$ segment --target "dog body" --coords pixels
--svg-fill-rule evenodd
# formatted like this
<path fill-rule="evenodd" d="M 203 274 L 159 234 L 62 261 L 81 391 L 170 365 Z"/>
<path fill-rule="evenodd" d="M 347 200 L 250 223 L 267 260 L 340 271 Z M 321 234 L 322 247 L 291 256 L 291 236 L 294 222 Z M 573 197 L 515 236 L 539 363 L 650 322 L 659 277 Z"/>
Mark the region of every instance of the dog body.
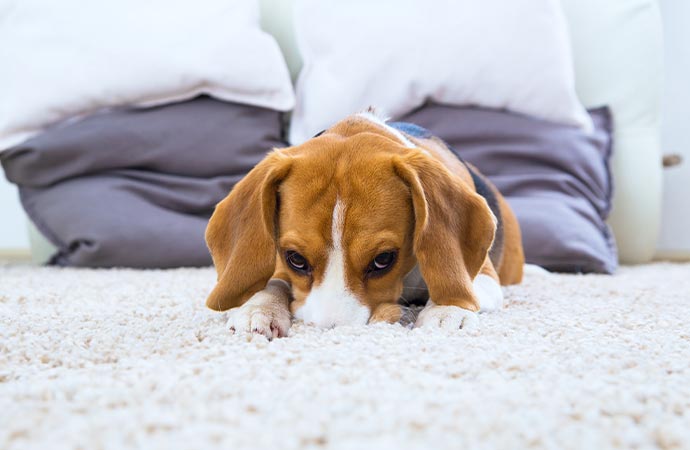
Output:
<path fill-rule="evenodd" d="M 218 310 L 231 309 L 229 324 L 235 330 L 263 334 L 269 338 L 287 335 L 291 316 L 322 327 L 382 321 L 397 322 L 403 312 L 398 302 L 411 278 L 417 277 L 428 299 L 415 324 L 458 329 L 476 320 L 476 311 L 499 308 L 504 300 L 500 284 L 520 283 L 524 261 L 519 228 L 513 213 L 497 190 L 473 167 L 463 162 L 444 143 L 411 124 L 387 124 L 369 112 L 349 117 L 301 145 L 273 151 L 246 176 L 216 208 L 205 234 L 218 274 L 218 282 L 207 301 L 207 307 Z"/>

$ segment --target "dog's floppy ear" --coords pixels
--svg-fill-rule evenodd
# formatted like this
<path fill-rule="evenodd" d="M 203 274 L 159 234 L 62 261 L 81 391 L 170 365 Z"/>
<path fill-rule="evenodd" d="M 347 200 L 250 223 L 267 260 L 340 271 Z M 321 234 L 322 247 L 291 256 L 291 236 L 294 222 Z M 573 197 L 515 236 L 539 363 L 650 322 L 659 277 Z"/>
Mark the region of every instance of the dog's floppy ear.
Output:
<path fill-rule="evenodd" d="M 475 311 L 479 310 L 479 304 L 473 292 L 472 283 L 486 259 L 495 235 L 496 221 L 486 201 L 458 176 L 454 176 L 444 165 L 432 157 L 421 152 L 415 152 L 407 156 L 396 156 L 393 161 L 395 171 L 410 188 L 415 221 L 414 251 L 423 277 L 428 287 L 431 300 L 438 305 L 452 305 Z"/>
<path fill-rule="evenodd" d="M 232 190 L 228 196 L 217 205 L 206 229 L 206 239 L 218 276 L 217 284 L 206 301 L 207 308 L 222 311 L 241 305 L 255 293 L 263 289 L 275 270 L 276 246 L 276 219 L 277 191 L 281 182 L 289 172 L 291 159 L 277 150 L 270 154 L 244 177 Z"/>

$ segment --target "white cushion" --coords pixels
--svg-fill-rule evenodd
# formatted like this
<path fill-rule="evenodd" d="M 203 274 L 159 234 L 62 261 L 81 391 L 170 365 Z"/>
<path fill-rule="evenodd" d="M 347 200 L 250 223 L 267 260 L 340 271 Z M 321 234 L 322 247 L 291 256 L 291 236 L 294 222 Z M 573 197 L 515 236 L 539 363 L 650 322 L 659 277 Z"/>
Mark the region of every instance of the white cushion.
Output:
<path fill-rule="evenodd" d="M 660 140 L 660 102 L 663 79 L 663 49 L 660 11 L 656 0 L 562 0 L 570 28 L 575 60 L 578 93 L 586 107 L 610 105 L 614 120 L 614 144 L 612 166 L 614 177 L 614 198 L 610 222 L 617 240 L 620 261 L 626 263 L 639 263 L 648 261 L 653 257 L 659 232 L 661 215 L 662 179 Z"/>
<path fill-rule="evenodd" d="M 76 116 L 86 115 L 107 107 L 129 104 L 147 106 L 185 99 L 204 93 L 226 100 L 281 110 L 290 110 L 295 102 L 288 71 L 279 48 L 274 39 L 259 28 L 259 10 L 257 0 L 202 0 L 191 2 L 184 0 L 106 0 L 102 1 L 74 0 L 49 1 L 41 0 L 0 0 L 0 136 L 0 150 L 22 141 L 48 126 Z"/>
<path fill-rule="evenodd" d="M 293 115 L 290 137 L 291 143 L 300 143 L 345 116 L 373 105 L 394 116 L 408 112 L 430 100 L 442 103 L 502 108 L 560 123 L 588 127 L 592 124 L 576 95 L 571 49 L 565 19 L 558 0 L 462 0 L 443 2 L 381 0 L 373 2 L 362 0 L 344 2 L 316 0 L 303 0 L 296 3 L 295 19 L 298 47 L 305 63 L 297 83 L 297 104 Z"/>

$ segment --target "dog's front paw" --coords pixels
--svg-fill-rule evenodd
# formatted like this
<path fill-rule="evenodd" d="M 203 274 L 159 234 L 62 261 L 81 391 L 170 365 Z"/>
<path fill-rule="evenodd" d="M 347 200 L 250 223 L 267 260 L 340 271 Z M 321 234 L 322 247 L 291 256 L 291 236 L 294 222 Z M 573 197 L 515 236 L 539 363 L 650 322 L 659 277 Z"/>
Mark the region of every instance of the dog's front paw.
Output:
<path fill-rule="evenodd" d="M 289 310 L 285 304 L 268 292 L 261 291 L 253 296 L 243 305 L 239 307 L 231 309 L 228 313 L 228 320 L 227 325 L 232 333 L 249 333 L 253 335 L 259 334 L 264 336 L 270 340 L 274 338 L 287 336 L 291 323 L 291 316 Z"/>
<path fill-rule="evenodd" d="M 477 313 L 455 306 L 449 306 L 435 305 L 430 300 L 426 307 L 420 312 L 414 327 L 430 327 L 439 328 L 447 330 L 455 330 L 462 329 L 467 330 L 477 328 L 479 324 Z"/>

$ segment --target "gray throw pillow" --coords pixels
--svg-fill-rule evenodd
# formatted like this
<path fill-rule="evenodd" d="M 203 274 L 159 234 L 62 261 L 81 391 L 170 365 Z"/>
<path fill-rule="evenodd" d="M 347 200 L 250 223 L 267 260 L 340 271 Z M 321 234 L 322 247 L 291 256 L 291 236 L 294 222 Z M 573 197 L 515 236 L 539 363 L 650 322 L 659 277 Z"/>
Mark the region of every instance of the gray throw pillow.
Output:
<path fill-rule="evenodd" d="M 212 263 L 204 238 L 205 227 L 215 204 L 224 198 L 233 186 L 273 147 L 281 147 L 281 116 L 275 111 L 251 106 L 228 103 L 203 97 L 192 100 L 148 109 L 122 109 L 93 116 L 72 124 L 55 128 L 1 153 L 0 158 L 8 179 L 18 185 L 23 205 L 35 226 L 58 248 L 51 263 L 70 266 L 101 267 L 121 266 L 147 268 L 152 267 L 204 266 Z"/>
<path fill-rule="evenodd" d="M 215 204 L 272 148 L 286 145 L 280 140 L 280 115 L 275 111 L 217 101 L 209 98 L 198 99 L 149 109 L 124 109 L 101 114 L 67 126 L 56 128 L 0 154 L 7 178 L 19 185 L 23 205 L 37 228 L 59 249 L 51 262 L 63 265 L 99 267 L 165 267 L 209 265 L 211 260 L 204 242 L 204 228 Z M 608 162 L 611 150 L 610 117 L 606 108 L 590 111 L 596 129 L 591 135 L 580 130 L 501 111 L 433 105 L 428 105 L 400 119 L 424 126 L 455 148 L 461 157 L 474 164 L 496 184 L 513 207 L 520 222 L 528 262 L 556 271 L 611 273 L 617 264 L 614 240 L 605 221 L 611 205 L 611 184 Z"/>

